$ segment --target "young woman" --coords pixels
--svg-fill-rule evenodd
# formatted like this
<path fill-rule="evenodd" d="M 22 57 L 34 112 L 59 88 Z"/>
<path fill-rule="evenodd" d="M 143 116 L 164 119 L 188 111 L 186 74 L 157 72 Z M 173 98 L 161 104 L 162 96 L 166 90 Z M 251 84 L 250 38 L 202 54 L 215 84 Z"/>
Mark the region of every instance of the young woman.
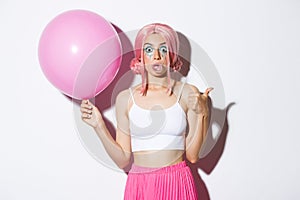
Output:
<path fill-rule="evenodd" d="M 154 23 L 145 26 L 138 32 L 135 43 L 135 57 L 131 63 L 131 69 L 137 74 L 142 74 L 142 83 L 119 93 L 116 100 L 116 116 L 117 120 L 116 135 L 115 141 L 107 129 L 98 108 L 87 100 L 83 100 L 81 106 L 82 120 L 94 128 L 109 155 L 120 168 L 124 168 L 129 164 L 132 154 L 134 161 L 128 175 L 124 196 L 124 200 L 147 199 L 172 200 L 177 199 L 182 200 L 197 199 L 194 182 L 191 172 L 184 160 L 184 153 L 187 160 L 194 163 L 198 160 L 198 155 L 206 135 L 209 123 L 208 95 L 212 88 L 208 88 L 202 95 L 195 86 L 171 79 L 170 70 L 178 71 L 181 67 L 182 63 L 178 55 L 179 42 L 177 33 L 170 27 L 164 24 Z"/>

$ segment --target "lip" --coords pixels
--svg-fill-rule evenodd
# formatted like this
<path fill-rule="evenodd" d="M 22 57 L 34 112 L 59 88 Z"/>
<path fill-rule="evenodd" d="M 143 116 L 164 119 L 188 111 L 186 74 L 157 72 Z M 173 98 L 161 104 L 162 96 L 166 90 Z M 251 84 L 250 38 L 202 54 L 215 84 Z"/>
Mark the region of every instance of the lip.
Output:
<path fill-rule="evenodd" d="M 153 70 L 157 72 L 162 71 L 163 67 L 163 65 L 161 64 L 152 64 L 151 66 Z"/>

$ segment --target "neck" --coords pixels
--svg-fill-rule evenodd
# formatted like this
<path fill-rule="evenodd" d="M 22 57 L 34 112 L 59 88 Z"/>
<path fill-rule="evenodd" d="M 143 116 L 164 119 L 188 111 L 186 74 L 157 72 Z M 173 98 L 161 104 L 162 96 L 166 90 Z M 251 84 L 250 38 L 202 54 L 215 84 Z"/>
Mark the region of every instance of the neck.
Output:
<path fill-rule="evenodd" d="M 162 87 L 168 87 L 168 78 L 166 77 L 157 77 L 149 76 L 148 79 L 148 86 L 149 88 Z"/>

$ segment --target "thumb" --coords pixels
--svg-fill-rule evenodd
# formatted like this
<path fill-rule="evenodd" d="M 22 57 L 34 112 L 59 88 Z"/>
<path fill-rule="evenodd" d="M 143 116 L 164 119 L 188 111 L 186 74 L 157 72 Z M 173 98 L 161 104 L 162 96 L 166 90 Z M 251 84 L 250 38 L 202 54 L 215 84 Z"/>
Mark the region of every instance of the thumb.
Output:
<path fill-rule="evenodd" d="M 208 87 L 210 88 L 207 88 L 204 94 L 206 96 L 208 96 L 210 92 L 215 88 L 212 87 Z"/>

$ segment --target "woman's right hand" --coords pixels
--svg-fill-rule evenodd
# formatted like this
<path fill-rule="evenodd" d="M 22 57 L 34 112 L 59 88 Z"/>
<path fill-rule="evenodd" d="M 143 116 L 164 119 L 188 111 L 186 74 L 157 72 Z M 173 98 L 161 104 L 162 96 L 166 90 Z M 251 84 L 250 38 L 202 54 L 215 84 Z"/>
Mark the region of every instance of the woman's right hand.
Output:
<path fill-rule="evenodd" d="M 83 121 L 94 128 L 95 128 L 99 125 L 102 125 L 102 123 L 104 124 L 102 116 L 97 107 L 94 105 L 88 100 L 83 100 L 80 107 L 80 110 L 82 114 L 81 117 Z"/>

